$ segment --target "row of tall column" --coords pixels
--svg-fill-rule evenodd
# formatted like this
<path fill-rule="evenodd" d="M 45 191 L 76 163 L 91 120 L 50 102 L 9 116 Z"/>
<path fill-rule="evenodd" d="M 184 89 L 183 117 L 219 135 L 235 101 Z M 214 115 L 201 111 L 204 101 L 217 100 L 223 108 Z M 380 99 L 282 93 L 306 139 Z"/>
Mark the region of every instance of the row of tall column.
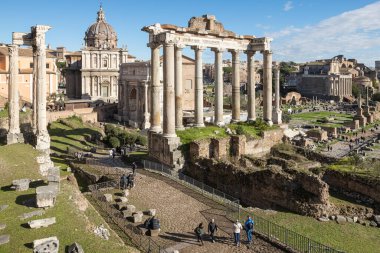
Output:
<path fill-rule="evenodd" d="M 160 64 L 160 59 L 159 54 L 161 45 L 157 43 L 150 43 L 151 51 L 151 125 L 151 130 L 157 132 L 162 132 L 164 137 L 176 137 L 176 129 L 183 129 L 183 102 L 182 98 L 183 94 L 182 71 L 182 55 L 183 45 L 176 45 L 173 43 L 167 43 L 163 45 L 163 90 L 164 94 L 163 111 L 163 129 L 161 129 L 160 93 L 161 87 L 159 76 Z M 193 46 L 192 48 L 195 52 L 195 127 L 204 127 L 203 102 L 203 68 L 202 55 L 205 48 L 200 46 Z M 223 69 L 222 62 L 224 49 L 220 48 L 211 48 L 215 53 L 215 67 L 216 75 L 215 94 L 215 108 L 214 123 L 217 125 L 224 125 L 223 114 Z M 240 122 L 240 50 L 229 50 L 232 55 L 232 122 Z M 264 120 L 272 125 L 272 55 L 271 51 L 264 51 Z M 248 121 L 256 120 L 255 95 L 255 80 L 254 51 L 246 51 L 248 66 Z M 279 87 L 277 91 L 279 96 Z"/>
<path fill-rule="evenodd" d="M 47 26 L 32 26 L 33 44 L 33 61 L 34 65 L 33 74 L 33 118 L 32 125 L 34 132 L 36 135 L 36 149 L 41 150 L 48 150 L 50 147 L 50 137 L 47 128 L 46 103 L 46 55 L 45 32 L 51 28 Z M 9 131 L 7 137 L 7 143 L 10 144 L 16 143 L 24 141 L 20 130 L 19 114 L 20 110 L 19 105 L 18 80 L 18 54 L 19 46 L 13 44 L 8 46 L 9 52 L 9 106 Z"/>

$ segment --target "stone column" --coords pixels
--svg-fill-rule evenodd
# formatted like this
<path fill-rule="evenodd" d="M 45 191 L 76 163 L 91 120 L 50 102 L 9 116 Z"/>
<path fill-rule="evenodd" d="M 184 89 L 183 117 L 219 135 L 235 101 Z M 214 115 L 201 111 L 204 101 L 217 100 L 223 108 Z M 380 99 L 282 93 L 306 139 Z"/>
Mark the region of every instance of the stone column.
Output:
<path fill-rule="evenodd" d="M 176 137 L 175 126 L 175 89 L 174 84 L 175 80 L 174 61 L 174 43 L 165 43 L 164 48 L 164 55 L 163 59 L 164 71 L 164 98 L 163 121 L 163 136 L 167 138 L 171 138 Z"/>
<path fill-rule="evenodd" d="M 255 76 L 255 71 L 254 56 L 255 52 L 253 51 L 247 51 L 247 68 L 248 74 L 247 79 L 248 99 L 248 109 L 247 107 L 248 112 L 248 116 L 247 121 L 254 121 L 256 120 L 255 95 L 255 89 L 256 85 Z"/>
<path fill-rule="evenodd" d="M 231 50 L 232 56 L 232 122 L 239 122 L 240 120 L 240 54 L 239 56 L 240 52 L 239 50 Z"/>
<path fill-rule="evenodd" d="M 215 115 L 214 124 L 219 125 L 217 126 L 222 126 L 225 124 L 223 118 L 223 69 L 222 65 L 223 55 L 224 49 L 218 48 L 213 48 L 215 49 L 211 49 L 215 52 L 215 80 L 216 78 L 215 87 Z"/>
<path fill-rule="evenodd" d="M 33 47 L 33 103 L 32 101 L 33 105 L 32 124 L 32 129 L 34 134 L 36 134 L 37 128 L 37 77 L 37 64 L 38 66 L 37 57 L 37 51 L 34 45 Z"/>
<path fill-rule="evenodd" d="M 198 47 L 193 47 L 191 48 L 195 50 L 195 62 L 196 60 L 195 67 L 195 127 L 204 127 L 203 110 L 203 71 L 202 54 L 205 48 L 197 46 Z"/>
<path fill-rule="evenodd" d="M 183 79 L 182 64 L 183 66 L 182 57 L 182 51 L 184 47 L 183 45 L 176 45 L 175 52 L 175 128 L 178 130 L 182 130 L 184 129 L 183 122 Z"/>
<path fill-rule="evenodd" d="M 272 120 L 272 52 L 268 50 L 265 50 L 263 54 L 263 91 L 264 95 L 263 100 L 263 117 L 266 122 L 270 125 L 274 124 L 273 123 Z"/>
<path fill-rule="evenodd" d="M 36 149 L 41 150 L 46 150 L 46 151 L 50 149 L 50 137 L 47 130 L 46 93 L 46 56 L 45 33 L 51 28 L 47 26 L 34 26 L 33 29 L 35 33 L 35 41 L 37 56 L 38 65 L 37 66 L 37 82 L 37 133 L 36 131 L 37 136 Z"/>
<path fill-rule="evenodd" d="M 144 117 L 142 129 L 149 129 L 151 125 L 150 124 L 150 115 L 148 105 L 148 95 L 149 97 L 148 88 L 148 81 L 143 81 L 142 83 L 144 86 Z"/>
<path fill-rule="evenodd" d="M 280 98 L 281 100 L 280 93 L 280 66 L 276 64 L 274 71 L 275 91 L 275 107 L 273 111 L 273 123 L 276 124 L 282 124 L 282 112 L 280 104 Z"/>
<path fill-rule="evenodd" d="M 161 114 L 160 95 L 161 91 L 160 72 L 160 45 L 155 43 L 150 43 L 151 51 L 151 106 L 151 126 L 150 130 L 158 133 L 162 132 L 161 123 Z"/>
<path fill-rule="evenodd" d="M 9 57 L 9 76 L 8 95 L 9 105 L 8 109 L 9 115 L 9 130 L 7 136 L 7 144 L 21 143 L 24 141 L 23 136 L 20 131 L 19 122 L 19 103 L 18 80 L 18 71 L 19 73 L 18 64 L 18 49 L 19 49 L 18 45 L 8 45 Z"/>

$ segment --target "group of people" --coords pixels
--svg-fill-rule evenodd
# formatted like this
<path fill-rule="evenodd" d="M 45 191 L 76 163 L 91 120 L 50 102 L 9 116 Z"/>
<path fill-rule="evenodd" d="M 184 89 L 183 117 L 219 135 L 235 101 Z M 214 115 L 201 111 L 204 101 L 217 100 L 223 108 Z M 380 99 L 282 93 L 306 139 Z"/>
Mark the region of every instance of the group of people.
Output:
<path fill-rule="evenodd" d="M 246 222 L 245 220 L 244 226 L 237 220 L 233 224 L 233 228 L 234 242 L 236 246 L 240 246 L 241 238 L 240 234 L 243 229 L 246 231 L 248 244 L 252 244 L 252 239 L 254 228 L 254 221 L 252 217 L 248 216 Z M 215 233 L 217 232 L 218 228 L 217 224 L 216 224 L 214 219 L 213 219 L 209 222 L 208 227 L 208 233 L 213 244 L 214 242 L 215 244 Z M 194 231 L 197 236 L 198 243 L 199 241 L 203 247 L 204 244 L 203 239 L 205 233 L 204 230 L 203 223 L 200 223 L 195 229 Z"/>
<path fill-rule="evenodd" d="M 120 179 L 120 185 L 121 189 L 125 190 L 126 189 L 130 189 L 134 187 L 134 173 L 129 173 L 129 174 L 127 177 L 126 174 L 123 174 Z"/>

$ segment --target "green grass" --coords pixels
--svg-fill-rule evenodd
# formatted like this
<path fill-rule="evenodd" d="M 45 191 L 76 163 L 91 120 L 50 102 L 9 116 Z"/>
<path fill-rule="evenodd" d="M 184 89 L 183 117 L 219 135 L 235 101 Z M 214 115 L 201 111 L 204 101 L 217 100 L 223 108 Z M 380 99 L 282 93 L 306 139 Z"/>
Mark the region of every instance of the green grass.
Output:
<path fill-rule="evenodd" d="M 8 115 L 8 110 L 6 109 L 2 110 L 0 112 L 0 118 L 7 118 L 9 114 Z"/>
<path fill-rule="evenodd" d="M 182 144 L 187 144 L 193 141 L 204 139 L 209 139 L 214 138 L 218 139 L 227 137 L 229 136 L 226 132 L 225 128 L 220 127 L 212 125 L 208 125 L 208 126 L 200 128 L 190 128 L 185 130 L 177 131 L 177 136 L 180 137 Z M 241 123 L 236 123 L 225 126 L 236 131 L 237 128 L 241 128 L 246 136 L 249 138 L 259 138 L 261 133 L 264 131 L 269 130 L 277 129 L 277 126 L 272 126 L 270 127 L 265 125 L 265 123 L 259 123 L 256 125 L 243 122 L 239 122 Z"/>
<path fill-rule="evenodd" d="M 288 212 L 276 212 L 275 214 L 271 214 L 261 211 L 254 212 L 262 217 L 294 231 L 304 236 L 306 236 L 316 241 L 339 250 L 345 251 L 349 253 L 370 253 L 379 252 L 380 246 L 380 228 L 366 227 L 358 224 L 348 223 L 340 225 L 333 221 L 325 222 L 320 222 L 313 218 L 299 215 Z"/>
<path fill-rule="evenodd" d="M 83 123 L 74 118 L 72 119 L 67 119 L 64 121 L 57 121 L 50 124 L 49 129 L 49 133 L 51 137 L 51 147 L 52 151 L 61 154 L 67 154 L 67 148 L 71 148 L 84 151 L 88 151 L 91 147 L 96 146 L 92 143 L 85 140 L 93 135 L 100 135 L 100 130 L 86 123 Z"/>
<path fill-rule="evenodd" d="M 302 121 L 303 123 L 316 125 L 326 127 L 340 127 L 344 125 L 344 123 L 352 120 L 352 115 L 333 112 L 321 111 L 323 112 L 308 112 L 296 114 L 292 114 L 291 116 L 291 120 Z M 318 122 L 316 121 L 326 117 L 331 117 L 335 119 L 331 122 L 326 123 Z"/>
<path fill-rule="evenodd" d="M 110 252 L 114 253 L 127 252 L 131 252 L 135 250 L 124 245 L 112 230 L 110 240 L 106 241 L 101 239 L 93 233 L 94 227 L 106 223 L 95 210 L 92 206 L 88 206 L 86 210 L 78 208 L 78 203 L 85 203 L 86 201 L 77 188 L 65 179 L 61 180 L 61 190 L 56 203 L 55 207 L 47 209 L 43 216 L 37 217 L 22 221 L 17 216 L 38 209 L 27 207 L 21 203 L 24 201 L 35 198 L 35 189 L 31 187 L 28 191 L 20 192 L 11 191 L 8 187 L 14 179 L 26 178 L 33 179 L 43 178 L 38 174 L 38 167 L 35 158 L 39 153 L 29 145 L 19 144 L 0 147 L 0 184 L 1 188 L 0 193 L 1 198 L 0 203 L 9 205 L 8 208 L 0 213 L 0 220 L 8 226 L 0 234 L 10 234 L 11 238 L 9 243 L 1 246 L 0 252 L 5 253 L 27 253 L 32 251 L 31 244 L 34 240 L 52 236 L 57 236 L 60 242 L 60 248 L 59 252 L 65 252 L 65 247 L 75 242 L 80 243 L 86 252 L 93 252 L 97 253 Z M 57 223 L 46 228 L 32 229 L 26 228 L 24 224 L 30 220 L 43 218 L 56 217 Z"/>

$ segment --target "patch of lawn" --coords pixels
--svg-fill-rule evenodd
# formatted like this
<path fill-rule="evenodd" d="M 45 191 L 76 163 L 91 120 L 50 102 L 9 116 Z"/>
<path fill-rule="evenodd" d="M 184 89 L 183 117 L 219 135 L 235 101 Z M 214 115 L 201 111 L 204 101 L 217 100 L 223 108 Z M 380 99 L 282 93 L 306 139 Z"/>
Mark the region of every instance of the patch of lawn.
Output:
<path fill-rule="evenodd" d="M 339 127 L 343 126 L 345 122 L 350 121 L 352 120 L 353 116 L 349 114 L 342 114 L 334 112 L 320 111 L 322 112 L 308 112 L 296 114 L 292 114 L 291 117 L 292 120 L 301 121 L 305 124 L 311 124 L 326 127 Z M 320 120 L 324 118 L 330 118 L 330 117 L 335 119 L 331 122 L 322 123 L 324 122 L 318 122 L 318 120 Z"/>
<path fill-rule="evenodd" d="M 86 207 L 87 202 L 84 197 L 74 185 L 65 179 L 61 180 L 61 190 L 58 196 L 55 207 L 47 209 L 43 216 L 35 217 L 25 220 L 20 220 L 18 216 L 38 209 L 36 208 L 23 205 L 24 200 L 30 200 L 35 198 L 35 188 L 31 188 L 27 191 L 19 192 L 9 190 L 9 186 L 14 179 L 28 178 L 36 180 L 42 178 L 38 172 L 38 166 L 36 162 L 36 157 L 39 153 L 32 146 L 21 144 L 15 144 L 0 147 L 0 184 L 1 188 L 0 193 L 1 198 L 0 203 L 9 205 L 9 207 L 0 213 L 0 220 L 8 226 L 0 234 L 10 234 L 10 243 L 1 246 L 0 252 L 5 253 L 28 253 L 32 251 L 31 244 L 34 240 L 52 236 L 57 236 L 60 242 L 60 247 L 59 252 L 65 252 L 65 247 L 75 242 L 80 243 L 85 251 L 98 253 L 109 252 L 113 253 L 128 252 L 137 252 L 136 250 L 123 244 L 113 231 L 110 231 L 111 235 L 108 241 L 102 239 L 93 233 L 93 229 L 103 223 L 107 227 L 106 223 L 91 205 Z M 26 227 L 25 223 L 31 220 L 49 217 L 56 217 L 57 223 L 46 228 L 32 229 Z"/>
<path fill-rule="evenodd" d="M 228 136 L 228 134 L 226 133 L 224 128 L 221 128 L 217 126 L 205 126 L 207 127 L 197 128 L 191 128 L 184 130 L 178 131 L 176 132 L 178 137 L 180 137 L 182 145 L 183 144 L 187 144 L 193 141 L 202 139 L 215 138 L 223 138 Z"/>
<path fill-rule="evenodd" d="M 380 228 L 367 227 L 353 223 L 348 223 L 341 225 L 333 221 L 325 222 L 320 222 L 313 218 L 299 215 L 288 212 L 276 212 L 275 214 L 271 214 L 261 211 L 255 211 L 258 215 L 287 228 L 299 233 L 300 234 L 308 237 L 316 241 L 339 250 L 342 250 L 349 253 L 354 253 L 358 252 L 365 253 L 370 253 L 379 252 L 380 246 Z"/>

